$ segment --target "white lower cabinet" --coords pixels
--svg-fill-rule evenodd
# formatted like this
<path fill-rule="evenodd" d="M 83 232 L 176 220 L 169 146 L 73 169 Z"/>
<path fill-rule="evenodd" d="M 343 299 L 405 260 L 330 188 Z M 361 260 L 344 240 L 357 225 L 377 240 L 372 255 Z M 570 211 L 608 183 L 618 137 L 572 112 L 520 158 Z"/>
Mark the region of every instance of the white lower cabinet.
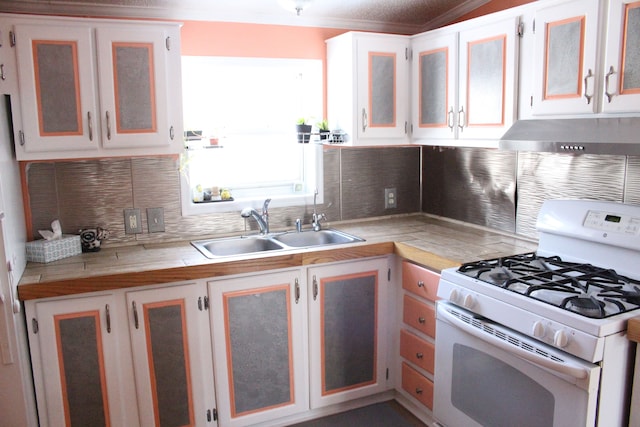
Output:
<path fill-rule="evenodd" d="M 201 302 L 207 294 L 204 281 L 129 292 L 122 291 L 71 298 L 26 301 L 26 313 L 30 328 L 29 334 L 40 426 L 214 426 L 215 399 L 211 361 L 211 348 L 208 331 L 208 314 Z"/>
<path fill-rule="evenodd" d="M 387 313 L 386 305 L 389 285 L 388 274 L 388 258 L 380 258 L 309 268 L 307 275 L 310 286 L 309 304 L 311 407 L 315 408 L 347 401 L 381 392 L 388 388 L 386 351 L 387 347 L 386 339 Z"/>
<path fill-rule="evenodd" d="M 390 283 L 390 257 L 375 257 L 366 259 L 208 279 L 63 297 L 29 300 L 25 304 L 40 426 L 219 426 L 282 425 L 303 420 L 315 409 L 377 394 L 392 388 L 394 382 L 388 378 L 387 360 Z"/>
<path fill-rule="evenodd" d="M 127 336 L 126 315 L 123 304 L 117 292 L 92 296 L 62 299 L 26 301 L 26 314 L 29 325 L 29 338 L 40 426 L 119 426 L 136 425 L 138 418 L 135 390 L 132 386 L 132 367 L 128 356 L 131 351 Z"/>
<path fill-rule="evenodd" d="M 308 397 L 306 353 L 306 321 L 303 290 L 300 284 L 300 269 L 215 280 L 208 283 L 211 302 L 211 328 L 214 345 L 214 358 L 216 385 L 218 397 L 219 426 L 246 426 L 302 412 L 308 410 Z"/>

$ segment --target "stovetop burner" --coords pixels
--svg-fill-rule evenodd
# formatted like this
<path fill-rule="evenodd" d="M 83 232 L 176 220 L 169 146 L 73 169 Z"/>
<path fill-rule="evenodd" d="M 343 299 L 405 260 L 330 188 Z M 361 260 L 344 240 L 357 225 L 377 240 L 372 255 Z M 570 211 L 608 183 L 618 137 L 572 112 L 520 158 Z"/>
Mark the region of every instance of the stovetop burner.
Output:
<path fill-rule="evenodd" d="M 640 308 L 640 281 L 617 274 L 615 270 L 597 267 L 590 264 L 567 262 L 557 256 L 547 257 L 539 256 L 533 252 L 523 254 L 468 263 L 461 266 L 458 272 L 479 280 L 587 317 L 594 318 L 604 318 Z"/>

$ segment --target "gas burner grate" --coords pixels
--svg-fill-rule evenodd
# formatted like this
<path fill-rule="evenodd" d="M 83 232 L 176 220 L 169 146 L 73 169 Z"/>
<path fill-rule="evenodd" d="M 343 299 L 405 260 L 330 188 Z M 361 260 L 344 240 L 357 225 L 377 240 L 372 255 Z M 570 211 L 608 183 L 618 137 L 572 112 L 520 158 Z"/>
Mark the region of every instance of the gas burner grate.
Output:
<path fill-rule="evenodd" d="M 614 270 L 595 266 L 590 264 L 564 261 L 558 256 L 545 257 L 539 256 L 534 252 L 467 263 L 459 267 L 458 272 L 489 284 L 503 288 L 526 297 L 532 298 L 584 316 L 595 318 L 604 318 L 640 308 L 640 281 L 620 275 Z"/>

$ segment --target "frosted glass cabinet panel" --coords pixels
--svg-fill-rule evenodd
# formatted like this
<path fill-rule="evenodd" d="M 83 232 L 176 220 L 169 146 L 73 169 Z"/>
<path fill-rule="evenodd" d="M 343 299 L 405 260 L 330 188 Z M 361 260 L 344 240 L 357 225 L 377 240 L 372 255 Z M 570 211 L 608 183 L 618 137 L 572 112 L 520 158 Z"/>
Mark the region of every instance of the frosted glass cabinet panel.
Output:
<path fill-rule="evenodd" d="M 518 41 L 516 36 L 519 19 L 515 17 L 493 22 L 486 22 L 483 26 L 463 31 L 459 35 L 459 90 L 456 125 L 459 139 L 492 138 L 500 137 L 514 121 L 516 109 L 516 66 L 518 59 Z"/>
<path fill-rule="evenodd" d="M 348 32 L 327 40 L 327 107 L 330 129 L 341 130 L 345 135 L 345 144 L 355 146 L 405 144 L 409 142 L 409 102 L 409 62 L 408 57 L 409 37 L 398 35 Z"/>
<path fill-rule="evenodd" d="M 456 76 L 457 72 L 457 33 L 425 35 L 413 40 L 412 87 L 417 89 L 412 92 L 412 137 L 417 139 L 426 138 L 455 138 L 455 112 L 457 96 Z"/>
<path fill-rule="evenodd" d="M 97 150 L 99 143 L 96 97 L 96 91 L 94 85 L 93 48 L 90 28 L 76 28 L 35 25 L 15 25 L 16 46 L 21 102 L 25 147 L 28 151 Z"/>
<path fill-rule="evenodd" d="M 607 41 L 606 56 L 604 64 L 604 83 L 602 107 L 603 112 L 635 112 L 640 111 L 640 56 L 637 51 L 640 44 L 640 1 L 634 0 L 610 0 L 609 5 L 609 26 L 607 34 Z"/>
<path fill-rule="evenodd" d="M 309 291 L 310 341 L 311 391 L 311 407 L 315 408 L 384 391 L 387 387 L 386 372 L 386 339 L 385 304 L 388 284 L 387 277 L 387 259 L 383 258 L 308 269 Z"/>
<path fill-rule="evenodd" d="M 214 351 L 215 376 L 218 395 L 219 426 L 244 426 L 259 423 L 308 410 L 308 399 L 306 361 L 306 342 L 304 332 L 306 322 L 304 300 L 298 278 L 299 271 L 287 271 L 211 281 L 209 285 L 211 300 L 211 323 L 213 339 L 216 344 Z"/>
<path fill-rule="evenodd" d="M 597 93 L 599 82 L 596 53 L 598 36 L 598 0 L 581 0 L 541 9 L 535 13 L 535 67 L 532 115 L 590 113 L 597 112 L 599 100 Z"/>
<path fill-rule="evenodd" d="M 106 148 L 115 147 L 125 147 L 130 144 L 131 136 L 135 135 L 136 145 L 168 145 L 172 137 L 169 123 L 167 106 L 168 102 L 166 88 L 168 83 L 165 56 L 166 35 L 162 29 L 132 30 L 125 30 L 121 28 L 99 28 L 97 32 L 97 42 L 99 50 L 100 84 L 103 89 L 101 103 L 104 144 Z"/>
<path fill-rule="evenodd" d="M 118 303 L 113 294 L 88 297 L 46 301 L 28 302 L 26 311 L 29 327 L 29 335 L 39 416 L 41 425 L 56 426 L 95 426 L 126 425 L 131 422 L 137 422 L 134 389 L 128 381 L 130 371 L 122 357 L 128 353 L 128 347 L 121 346 L 123 337 L 117 310 Z M 134 402 L 132 406 L 122 402 Z"/>
<path fill-rule="evenodd" d="M 138 403 L 142 415 L 140 420 L 141 426 L 165 427 L 206 425 L 207 416 L 216 405 L 212 379 L 211 348 L 208 332 L 208 313 L 200 302 L 206 294 L 206 286 L 201 282 L 156 289 L 127 292 L 126 297 L 130 315 L 129 321 Z"/>

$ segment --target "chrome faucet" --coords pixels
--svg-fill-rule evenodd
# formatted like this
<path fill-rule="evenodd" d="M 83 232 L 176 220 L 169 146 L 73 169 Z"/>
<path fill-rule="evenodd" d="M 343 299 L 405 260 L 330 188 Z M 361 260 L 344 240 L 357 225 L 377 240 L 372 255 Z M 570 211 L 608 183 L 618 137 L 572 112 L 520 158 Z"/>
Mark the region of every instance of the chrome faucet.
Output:
<path fill-rule="evenodd" d="M 252 208 L 244 208 L 241 212 L 241 217 L 246 218 L 253 217 L 258 224 L 260 231 L 260 235 L 265 235 L 269 233 L 269 227 L 268 206 L 271 200 L 270 198 L 265 200 L 263 206 L 261 214 Z"/>
<path fill-rule="evenodd" d="M 315 189 L 314 196 L 314 203 L 312 219 L 312 227 L 314 231 L 319 231 L 321 230 L 321 226 L 320 222 L 321 220 L 326 219 L 326 217 L 324 213 L 318 214 L 317 211 L 317 205 L 316 201 L 318 193 L 318 189 Z"/>

